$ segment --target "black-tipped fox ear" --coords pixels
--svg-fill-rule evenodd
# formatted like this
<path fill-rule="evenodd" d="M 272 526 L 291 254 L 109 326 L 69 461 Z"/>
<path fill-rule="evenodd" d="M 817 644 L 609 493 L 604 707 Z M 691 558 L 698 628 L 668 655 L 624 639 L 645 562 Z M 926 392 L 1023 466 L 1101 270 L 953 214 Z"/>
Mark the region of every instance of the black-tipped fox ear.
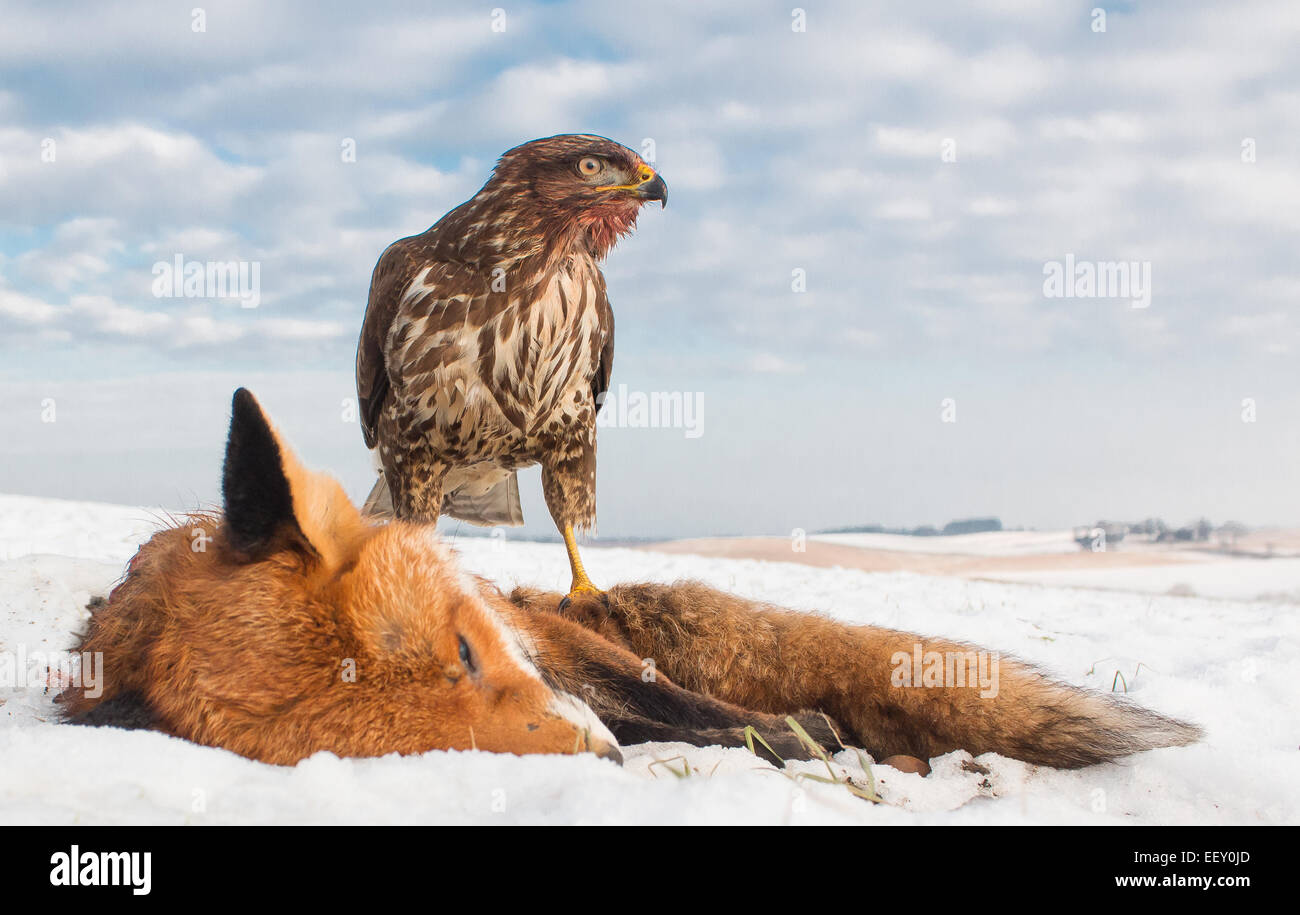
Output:
<path fill-rule="evenodd" d="M 234 393 L 231 421 L 223 469 L 224 535 L 226 544 L 241 558 L 254 559 L 264 554 L 279 535 L 287 530 L 298 531 L 291 488 L 277 438 L 254 396 L 244 387 Z"/>

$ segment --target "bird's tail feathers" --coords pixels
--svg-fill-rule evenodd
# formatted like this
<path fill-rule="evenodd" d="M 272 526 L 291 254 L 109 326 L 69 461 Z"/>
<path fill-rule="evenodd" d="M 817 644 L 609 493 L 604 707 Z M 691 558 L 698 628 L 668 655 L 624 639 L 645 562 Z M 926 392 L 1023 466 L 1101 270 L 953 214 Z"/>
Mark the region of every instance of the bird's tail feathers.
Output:
<path fill-rule="evenodd" d="M 465 486 L 454 490 L 444 495 L 442 513 L 460 520 L 483 526 L 518 526 L 523 524 L 523 515 L 516 472 L 511 472 L 508 476 L 485 491 L 479 487 Z"/>
<path fill-rule="evenodd" d="M 465 486 L 448 493 L 443 498 L 442 514 L 470 523 L 483 526 L 518 526 L 524 523 L 517 476 L 514 472 L 484 492 L 481 487 Z M 365 516 L 378 520 L 390 520 L 396 517 L 391 491 L 381 470 L 362 510 Z"/>
<path fill-rule="evenodd" d="M 393 504 L 390 490 L 387 484 L 384 474 L 380 470 L 376 481 L 363 506 L 362 513 L 368 517 L 381 520 L 391 520 L 394 516 Z"/>

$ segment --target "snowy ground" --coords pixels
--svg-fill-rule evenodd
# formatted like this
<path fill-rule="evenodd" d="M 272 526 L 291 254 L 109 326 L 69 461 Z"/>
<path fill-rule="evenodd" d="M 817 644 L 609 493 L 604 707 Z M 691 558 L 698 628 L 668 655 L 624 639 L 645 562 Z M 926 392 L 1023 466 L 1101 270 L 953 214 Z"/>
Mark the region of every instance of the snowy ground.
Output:
<path fill-rule="evenodd" d="M 999 556 L 1074 553 L 1079 549 L 1071 530 L 1054 531 L 994 531 L 957 535 L 914 536 L 899 534 L 873 533 L 839 533 L 810 535 L 810 540 L 888 551 Z"/>
<path fill-rule="evenodd" d="M 322 753 L 292 768 L 265 765 L 153 733 L 77 728 L 56 724 L 50 695 L 40 688 L 0 688 L 0 823 L 871 823 L 1300 823 L 1298 787 L 1300 608 L 1282 599 L 1239 601 L 819 568 L 792 564 L 589 548 L 583 554 L 596 582 L 698 578 L 720 587 L 838 617 L 966 639 L 1034 660 L 1070 683 L 1108 690 L 1121 674 L 1131 696 L 1152 708 L 1200 722 L 1209 734 L 1201 746 L 1151 752 L 1116 764 L 1070 773 L 1038 768 L 990 754 L 977 759 L 988 774 L 966 768 L 964 752 L 938 758 L 929 778 L 871 766 L 883 804 L 873 805 L 839 787 L 791 777 L 799 772 L 825 773 L 820 764 L 794 763 L 784 774 L 742 750 L 698 749 L 664 743 L 629 748 L 624 768 L 592 757 L 518 757 L 469 752 L 347 761 Z M 67 649 L 91 596 L 105 594 L 140 541 L 163 514 L 134 508 L 0 496 L 0 656 Z M 462 538 L 457 544 L 468 566 L 501 582 L 564 587 L 567 571 L 559 545 Z M 858 782 L 867 780 L 853 754 L 840 753 L 837 767 Z M 1270 582 L 1245 594 L 1297 592 L 1300 581 Z"/>
<path fill-rule="evenodd" d="M 1250 601 L 1283 602 L 1300 605 L 1300 559 L 1292 558 L 1267 559 L 1217 556 L 1185 553 L 1181 562 L 1160 566 L 1095 570 L 1070 569 L 1025 571 L 1000 571 L 990 577 L 1008 581 L 1025 581 L 1046 585 L 1089 588 L 1157 594 L 1210 597 Z"/>

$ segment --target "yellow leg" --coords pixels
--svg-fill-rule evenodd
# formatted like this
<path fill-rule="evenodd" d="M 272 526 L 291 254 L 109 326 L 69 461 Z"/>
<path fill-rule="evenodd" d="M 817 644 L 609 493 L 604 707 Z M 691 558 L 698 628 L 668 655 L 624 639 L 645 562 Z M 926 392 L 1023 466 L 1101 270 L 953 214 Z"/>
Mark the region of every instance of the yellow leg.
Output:
<path fill-rule="evenodd" d="M 564 526 L 563 535 L 572 574 L 572 586 L 567 598 L 571 599 L 578 594 L 585 594 L 604 595 L 602 591 L 593 585 L 587 575 L 581 560 L 571 524 Z"/>

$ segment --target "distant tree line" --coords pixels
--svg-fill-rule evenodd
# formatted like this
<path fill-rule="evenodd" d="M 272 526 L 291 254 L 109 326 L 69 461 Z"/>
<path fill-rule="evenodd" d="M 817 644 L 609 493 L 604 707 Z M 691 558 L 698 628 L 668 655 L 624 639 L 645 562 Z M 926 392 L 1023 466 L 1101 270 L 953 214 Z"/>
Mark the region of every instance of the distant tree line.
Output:
<path fill-rule="evenodd" d="M 1113 544 L 1123 540 L 1126 535 L 1144 536 L 1151 542 L 1169 543 L 1178 542 L 1208 542 L 1216 535 L 1230 546 L 1235 547 L 1238 538 L 1249 530 L 1239 522 L 1230 521 L 1216 527 L 1210 519 L 1203 517 L 1193 522 L 1179 527 L 1171 527 L 1161 518 L 1148 518 L 1133 524 L 1119 522 L 1099 521 L 1090 526 L 1075 528 L 1074 537 L 1081 546 L 1089 547 L 1095 542 L 1097 530 L 1104 531 L 1106 541 Z"/>
<path fill-rule="evenodd" d="M 940 529 L 928 524 L 912 528 L 892 528 L 876 524 L 843 527 L 819 531 L 828 534 L 853 533 L 875 533 L 914 536 L 943 536 L 1002 531 L 1003 525 L 999 518 L 976 518 L 956 520 L 950 522 Z"/>
<path fill-rule="evenodd" d="M 1136 523 L 1104 521 L 1074 528 L 1074 540 L 1087 548 L 1093 548 L 1099 531 L 1103 532 L 1107 543 L 1114 544 L 1131 535 L 1145 537 L 1152 542 L 1206 542 L 1215 537 L 1234 548 L 1238 538 L 1248 532 L 1248 528 L 1239 522 L 1229 521 L 1217 526 L 1209 519 L 1203 517 L 1186 525 L 1173 528 L 1160 518 L 1148 518 Z M 1004 530 L 1002 522 L 995 517 L 953 520 L 941 528 L 930 525 L 911 527 L 890 527 L 879 524 L 854 525 L 822 530 L 817 533 L 832 534 L 875 533 L 924 537 L 929 536 L 948 536 L 1000 531 Z"/>

